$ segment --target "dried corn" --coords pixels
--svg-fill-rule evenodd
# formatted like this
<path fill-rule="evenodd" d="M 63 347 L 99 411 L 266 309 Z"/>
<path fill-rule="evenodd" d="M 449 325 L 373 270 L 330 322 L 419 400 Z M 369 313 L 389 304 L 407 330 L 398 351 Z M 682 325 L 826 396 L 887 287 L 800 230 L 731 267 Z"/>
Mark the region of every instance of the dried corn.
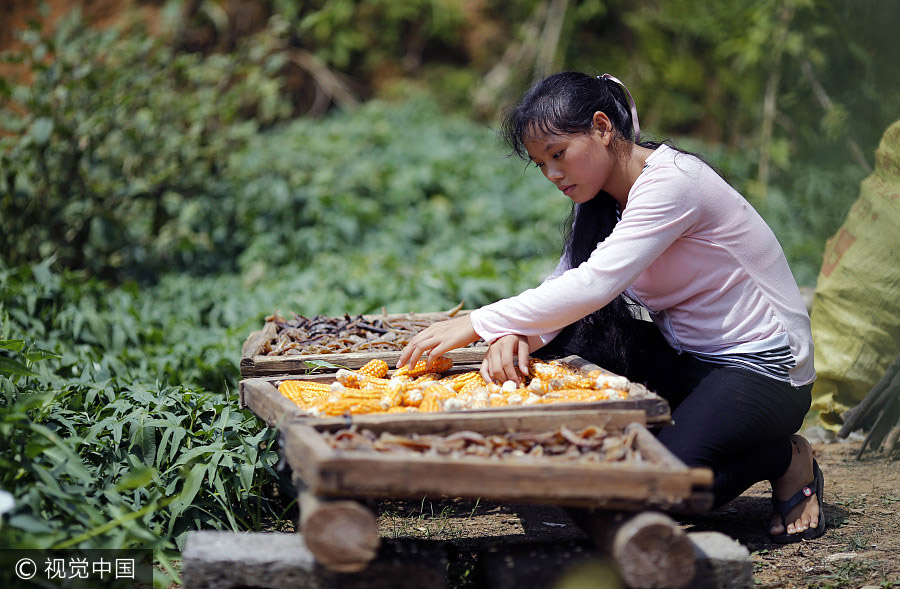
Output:
<path fill-rule="evenodd" d="M 394 375 L 404 375 L 412 377 L 417 377 L 430 372 L 442 373 L 451 368 L 453 364 L 452 359 L 444 356 L 434 358 L 430 359 L 431 365 L 427 367 L 428 361 L 423 359 L 418 361 L 415 366 L 411 367 L 406 365 L 398 369 Z"/>
<path fill-rule="evenodd" d="M 553 364 L 532 358 L 529 362 L 529 372 L 530 376 L 547 380 L 554 378 L 558 378 L 577 375 L 574 371 L 559 364 Z"/>
<path fill-rule="evenodd" d="M 373 359 L 357 370 L 359 374 L 375 378 L 385 378 L 389 370 L 389 366 L 386 361 L 379 359 Z"/>
<path fill-rule="evenodd" d="M 423 412 L 438 412 L 443 410 L 443 399 L 437 394 L 430 393 L 432 394 L 425 394 L 423 399 L 418 409 Z"/>
<path fill-rule="evenodd" d="M 311 404 L 315 399 L 323 397 L 329 394 L 330 390 L 330 384 L 313 382 L 308 381 L 288 380 L 281 383 L 278 387 L 279 392 L 287 398 L 299 406 L 305 408 Z"/>

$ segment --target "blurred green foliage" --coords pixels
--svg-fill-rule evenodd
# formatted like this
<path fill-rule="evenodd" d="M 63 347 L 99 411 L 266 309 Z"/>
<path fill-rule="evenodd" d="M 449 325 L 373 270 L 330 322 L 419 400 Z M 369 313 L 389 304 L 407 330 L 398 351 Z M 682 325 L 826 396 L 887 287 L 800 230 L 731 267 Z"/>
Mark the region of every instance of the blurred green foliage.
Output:
<path fill-rule="evenodd" d="M 260 130 L 292 112 L 283 98 L 276 68 L 260 36 L 233 54 L 206 57 L 177 53 L 138 29 L 122 36 L 113 30 L 102 33 L 86 28 L 79 18 L 68 18 L 59 23 L 51 37 L 35 27 L 22 34 L 27 47 L 8 59 L 23 62 L 34 75 L 31 83 L 0 86 L 0 168 L 0 250 L 11 265 L 54 255 L 64 266 L 87 269 L 93 275 L 118 278 L 173 268 L 217 269 L 235 250 L 229 235 L 234 229 L 234 213 L 218 186 L 218 177 L 229 156 Z"/>

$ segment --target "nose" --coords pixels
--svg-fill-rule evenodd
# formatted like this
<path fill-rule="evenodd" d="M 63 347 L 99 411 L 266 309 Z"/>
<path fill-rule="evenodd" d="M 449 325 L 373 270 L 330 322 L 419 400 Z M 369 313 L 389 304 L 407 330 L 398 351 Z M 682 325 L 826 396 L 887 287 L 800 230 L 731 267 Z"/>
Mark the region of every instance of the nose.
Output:
<path fill-rule="evenodd" d="M 551 181 L 555 182 L 562 179 L 564 175 L 563 171 L 559 167 L 545 166 L 545 173 L 547 178 Z"/>

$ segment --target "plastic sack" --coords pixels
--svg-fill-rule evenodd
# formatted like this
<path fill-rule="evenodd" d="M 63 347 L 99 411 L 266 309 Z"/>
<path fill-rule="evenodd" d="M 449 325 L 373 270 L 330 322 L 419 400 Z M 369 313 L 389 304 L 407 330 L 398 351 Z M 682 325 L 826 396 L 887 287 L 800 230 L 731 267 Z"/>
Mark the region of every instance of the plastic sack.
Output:
<path fill-rule="evenodd" d="M 818 377 L 813 389 L 813 409 L 818 410 L 823 426 L 837 431 L 841 423 L 840 414 L 861 401 L 900 351 L 900 120 L 891 125 L 884 134 L 877 150 L 875 169 L 861 184 L 860 194 L 837 233 L 827 241 L 815 292 L 811 316 L 815 366 Z"/>

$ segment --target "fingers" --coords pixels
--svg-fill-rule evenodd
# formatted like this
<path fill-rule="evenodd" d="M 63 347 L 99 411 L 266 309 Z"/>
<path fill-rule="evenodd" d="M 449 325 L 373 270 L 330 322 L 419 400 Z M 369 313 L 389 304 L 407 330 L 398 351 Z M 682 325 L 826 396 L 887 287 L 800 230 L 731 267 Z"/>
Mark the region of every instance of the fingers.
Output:
<path fill-rule="evenodd" d="M 526 337 L 519 337 L 517 355 L 519 363 L 519 370 L 524 374 L 528 374 L 529 370 L 529 362 L 530 346 Z"/>
<path fill-rule="evenodd" d="M 465 346 L 477 340 L 479 336 L 472 327 L 470 318 L 467 315 L 433 324 L 413 337 L 401 353 L 396 366 L 398 368 L 407 364 L 414 365 L 423 355 L 427 353 L 430 366 L 431 358 L 440 356 L 450 350 Z"/>
<path fill-rule="evenodd" d="M 414 366 L 424 353 L 428 352 L 436 346 L 440 342 L 432 339 L 429 332 L 430 326 L 412 338 L 402 351 L 396 365 L 396 369 L 406 365 Z"/>
<path fill-rule="evenodd" d="M 509 335 L 496 340 L 489 348 L 482 363 L 480 373 L 487 382 L 495 382 L 500 383 L 510 380 L 521 385 L 521 380 L 516 368 L 515 356 L 519 358 L 518 364 L 519 368 L 523 373 L 527 373 L 529 346 L 526 338 L 514 335 Z"/>

